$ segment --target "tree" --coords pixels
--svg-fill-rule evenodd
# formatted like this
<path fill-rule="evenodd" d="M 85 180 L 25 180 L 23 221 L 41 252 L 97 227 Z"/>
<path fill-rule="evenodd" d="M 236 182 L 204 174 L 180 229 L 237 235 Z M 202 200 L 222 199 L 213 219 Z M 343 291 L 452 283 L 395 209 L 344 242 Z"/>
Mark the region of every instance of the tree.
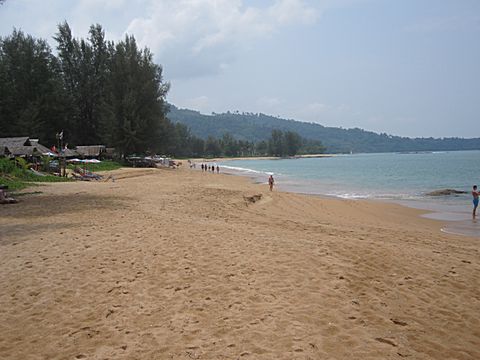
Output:
<path fill-rule="evenodd" d="M 299 134 L 295 132 L 291 131 L 287 131 L 284 136 L 285 140 L 285 150 L 287 155 L 292 156 L 296 155 L 302 144 L 302 140 Z"/>
<path fill-rule="evenodd" d="M 221 156 L 221 148 L 218 140 L 210 136 L 206 141 L 205 148 L 205 154 L 208 156 L 217 157 Z"/>
<path fill-rule="evenodd" d="M 234 137 L 230 134 L 229 133 L 225 133 L 220 141 L 220 145 L 222 149 L 222 151 L 225 155 L 230 157 L 237 156 L 239 151 L 239 147 L 237 142 Z"/>
<path fill-rule="evenodd" d="M 167 152 L 170 154 L 177 157 L 186 157 L 191 156 L 191 151 L 192 153 L 191 146 L 192 146 L 191 141 L 191 136 L 190 131 L 187 126 L 182 124 L 178 123 L 174 125 L 173 131 L 170 132 L 170 150 Z"/>
<path fill-rule="evenodd" d="M 255 145 L 255 151 L 256 155 L 267 155 L 268 153 L 268 144 L 266 141 L 262 140 Z"/>
<path fill-rule="evenodd" d="M 321 141 L 317 140 L 311 140 L 303 139 L 301 148 L 300 148 L 298 153 L 301 154 L 319 154 L 324 153 L 326 149 L 323 145 Z"/>
<path fill-rule="evenodd" d="M 147 151 L 156 152 L 161 146 L 161 141 L 167 139 L 169 135 L 161 131 L 169 128 L 168 121 L 165 117 L 166 112 L 165 97 L 170 84 L 163 82 L 161 66 L 154 64 L 151 52 L 147 49 L 139 50 L 134 37 L 126 35 L 125 40 L 117 44 L 112 56 L 111 71 L 111 100 L 114 123 L 113 143 L 123 154 L 134 153 L 141 153 Z"/>
<path fill-rule="evenodd" d="M 272 130 L 271 136 L 268 143 L 268 151 L 270 155 L 277 156 L 283 156 L 285 153 L 285 146 L 284 135 L 282 131 L 277 129 L 273 129 L 275 130 Z"/>
<path fill-rule="evenodd" d="M 14 29 L 12 35 L 0 39 L 0 133 L 4 136 L 27 136 L 40 138 L 45 142 L 54 142 L 56 131 L 62 128 L 66 116 L 65 111 L 65 102 L 58 63 L 46 41 L 37 39 L 20 31 Z"/>
<path fill-rule="evenodd" d="M 85 145 L 89 145 L 101 143 L 105 135 L 109 133 L 111 124 L 108 117 L 111 113 L 106 100 L 107 79 L 109 56 L 103 30 L 100 25 L 92 25 L 89 32 L 90 36 L 88 40 L 73 38 L 71 30 L 67 22 L 58 25 L 58 32 L 54 38 L 58 44 L 57 48 L 62 70 L 65 88 L 70 104 L 70 123 L 68 129 L 74 143 Z"/>
<path fill-rule="evenodd" d="M 204 156 L 205 152 L 205 142 L 203 139 L 193 136 L 191 139 L 191 156 L 194 157 L 200 157 Z"/>

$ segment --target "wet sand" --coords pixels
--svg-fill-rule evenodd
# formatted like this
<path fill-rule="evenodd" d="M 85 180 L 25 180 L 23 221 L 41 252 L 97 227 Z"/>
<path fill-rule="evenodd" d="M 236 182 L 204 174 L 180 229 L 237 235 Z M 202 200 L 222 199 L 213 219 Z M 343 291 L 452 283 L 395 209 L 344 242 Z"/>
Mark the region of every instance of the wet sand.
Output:
<path fill-rule="evenodd" d="M 17 205 L 0 205 L 0 359 L 436 359 L 480 359 L 480 242 L 473 238 L 441 233 L 441 222 L 419 217 L 421 211 L 391 204 L 318 198 L 268 190 L 267 185 L 250 184 L 246 178 L 190 170 L 123 169 L 115 172 L 116 182 L 82 182 L 49 184 L 35 189 L 43 193 L 22 197 Z"/>

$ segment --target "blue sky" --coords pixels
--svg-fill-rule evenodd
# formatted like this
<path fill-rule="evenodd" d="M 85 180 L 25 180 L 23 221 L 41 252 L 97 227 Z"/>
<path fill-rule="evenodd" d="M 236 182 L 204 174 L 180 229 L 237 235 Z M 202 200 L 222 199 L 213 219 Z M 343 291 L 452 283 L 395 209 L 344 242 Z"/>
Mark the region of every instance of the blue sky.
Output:
<path fill-rule="evenodd" d="M 58 23 L 67 19 L 76 37 L 85 37 L 91 23 L 101 23 L 110 40 L 120 40 L 126 33 L 133 34 L 141 45 L 149 47 L 155 55 L 156 62 L 164 66 L 164 78 L 172 84 L 167 99 L 177 106 L 198 110 L 204 113 L 231 111 L 260 112 L 292 119 L 348 128 L 355 127 L 402 136 L 467 137 L 480 137 L 480 56 L 480 1 L 474 0 L 262 0 L 83 0 L 73 1 L 51 0 L 7 0 L 0 8 L 0 36 L 7 36 L 15 27 L 35 36 L 47 39 L 54 49 L 55 43 L 52 39 Z"/>

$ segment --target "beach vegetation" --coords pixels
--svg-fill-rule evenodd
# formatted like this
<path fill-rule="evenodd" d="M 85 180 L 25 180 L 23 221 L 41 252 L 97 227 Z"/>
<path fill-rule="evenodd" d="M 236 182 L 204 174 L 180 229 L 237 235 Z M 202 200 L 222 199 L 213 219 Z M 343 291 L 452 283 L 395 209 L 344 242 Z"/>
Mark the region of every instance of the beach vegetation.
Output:
<path fill-rule="evenodd" d="M 126 164 L 114 161 L 106 160 L 103 161 L 99 163 L 88 163 L 88 165 L 84 165 L 88 168 L 88 170 L 93 172 L 108 171 L 116 170 L 121 168 L 127 166 Z M 66 168 L 73 169 L 79 166 L 80 165 L 73 164 L 69 164 Z"/>
<path fill-rule="evenodd" d="M 57 145 L 57 135 L 61 130 L 63 143 L 72 148 L 78 145 L 94 145 L 101 144 L 115 148 L 122 157 L 132 153 L 166 153 L 174 138 L 173 134 L 177 127 L 166 119 L 167 108 L 165 98 L 170 85 L 163 80 L 161 66 L 154 63 L 152 54 L 148 48 L 139 48 L 134 37 L 129 35 L 117 43 L 106 40 L 103 28 L 97 24 L 90 27 L 88 39 L 75 38 L 67 22 L 58 25 L 58 31 L 54 38 L 57 43 L 57 56 L 53 55 L 51 48 L 45 40 L 35 38 L 15 29 L 11 35 L 0 38 L 0 132 L 3 137 L 27 136 L 39 139 L 48 146 Z"/>
<path fill-rule="evenodd" d="M 17 190 L 25 188 L 34 184 L 34 183 L 47 182 L 65 182 L 71 180 L 64 177 L 60 177 L 46 174 L 39 175 L 33 172 L 29 168 L 29 164 L 22 158 L 11 159 L 5 158 L 0 158 L 0 184 L 8 186 L 10 190 Z"/>

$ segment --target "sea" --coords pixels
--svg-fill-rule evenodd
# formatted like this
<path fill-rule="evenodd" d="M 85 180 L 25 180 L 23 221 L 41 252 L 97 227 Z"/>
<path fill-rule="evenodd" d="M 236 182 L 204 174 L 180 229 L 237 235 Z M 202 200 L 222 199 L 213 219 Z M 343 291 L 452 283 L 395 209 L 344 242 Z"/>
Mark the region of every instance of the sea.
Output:
<path fill-rule="evenodd" d="M 450 151 L 448 152 L 412 152 L 333 155 L 328 157 L 298 158 L 267 160 L 232 160 L 218 163 L 223 172 L 251 177 L 255 182 L 266 183 L 269 175 L 273 174 L 277 188 L 285 191 L 355 200 L 365 199 L 392 202 L 414 208 L 426 210 L 424 217 L 444 221 L 443 232 L 480 237 L 480 220 L 472 220 L 472 211 L 473 207 L 471 191 L 474 184 L 480 185 L 480 151 Z M 427 194 L 434 190 L 455 189 L 466 193 L 446 196 L 432 196 Z M 480 207 L 478 216 L 480 218 Z"/>

